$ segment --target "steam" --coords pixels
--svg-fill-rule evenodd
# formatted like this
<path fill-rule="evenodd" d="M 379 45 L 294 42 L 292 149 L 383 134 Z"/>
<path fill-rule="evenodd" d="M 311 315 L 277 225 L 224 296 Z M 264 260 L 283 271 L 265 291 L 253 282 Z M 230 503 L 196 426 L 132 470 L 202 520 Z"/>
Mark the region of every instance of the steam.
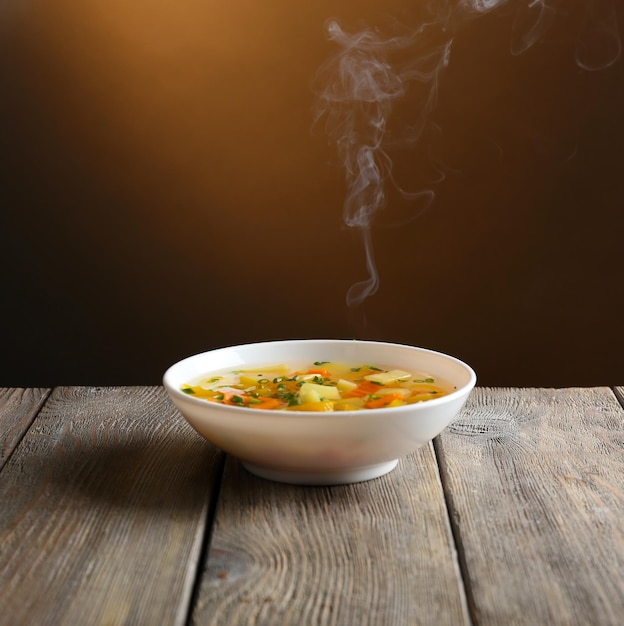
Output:
<path fill-rule="evenodd" d="M 327 38 L 338 48 L 318 72 L 315 123 L 323 118 L 326 132 L 334 144 L 345 172 L 346 192 L 343 207 L 344 224 L 359 231 L 364 247 L 368 277 L 352 285 L 346 297 L 348 307 L 355 307 L 378 291 L 379 279 L 374 252 L 372 229 L 375 217 L 386 207 L 388 184 L 406 198 L 419 203 L 420 213 L 434 202 L 434 189 L 403 190 L 392 176 L 393 164 L 389 149 L 417 143 L 427 127 L 436 128 L 429 118 L 436 105 L 439 83 L 450 60 L 453 40 L 458 30 L 470 21 L 496 10 L 513 12 L 509 52 L 516 57 L 544 41 L 558 18 L 576 19 L 575 61 L 581 70 L 594 71 L 607 69 L 621 58 L 622 48 L 614 0 L 582 0 L 571 7 L 567 0 L 439 0 L 430 3 L 430 17 L 413 30 L 393 23 L 390 35 L 372 26 L 357 32 L 350 32 L 335 18 L 326 23 Z M 410 103 L 410 120 L 397 126 L 395 104 L 406 101 Z"/>
<path fill-rule="evenodd" d="M 583 22 L 581 35 L 576 46 L 576 61 L 579 67 L 588 71 L 596 71 L 605 69 L 611 66 L 621 58 L 622 50 L 622 45 L 619 33 L 615 6 L 612 0 L 594 0 L 587 4 L 585 18 Z"/>
<path fill-rule="evenodd" d="M 400 188 L 392 178 L 392 161 L 387 150 L 388 145 L 417 141 L 426 123 L 428 114 L 435 104 L 439 74 L 448 62 L 451 44 L 450 40 L 426 54 L 410 57 L 409 63 L 392 63 L 391 56 L 398 51 L 414 48 L 424 30 L 410 34 L 385 37 L 372 28 L 353 34 L 346 32 L 335 19 L 327 23 L 327 37 L 338 45 L 338 51 L 321 69 L 320 78 L 325 87 L 319 94 L 316 118 L 325 117 L 326 132 L 335 143 L 344 168 L 347 190 L 343 208 L 344 224 L 360 231 L 366 255 L 368 278 L 352 285 L 347 294 L 347 304 L 351 307 L 359 304 L 378 290 L 379 278 L 373 251 L 371 228 L 375 215 L 386 206 L 386 184 L 389 180 L 399 192 L 410 199 L 422 198 L 428 206 L 434 197 L 430 189 L 411 193 Z M 398 133 L 391 133 L 389 126 L 395 101 L 405 97 L 412 83 L 418 83 L 422 86 L 419 111 L 413 123 Z"/>
<path fill-rule="evenodd" d="M 533 0 L 526 3 L 519 3 L 516 13 L 512 28 L 512 34 L 510 48 L 511 53 L 516 56 L 522 54 L 534 46 L 544 38 L 554 21 L 556 12 L 555 8 L 550 4 L 544 0 Z"/>

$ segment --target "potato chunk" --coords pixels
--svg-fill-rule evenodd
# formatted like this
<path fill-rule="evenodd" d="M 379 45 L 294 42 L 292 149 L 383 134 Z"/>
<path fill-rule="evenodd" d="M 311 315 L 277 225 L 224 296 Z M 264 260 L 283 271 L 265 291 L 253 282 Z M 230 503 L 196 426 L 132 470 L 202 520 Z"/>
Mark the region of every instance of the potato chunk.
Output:
<path fill-rule="evenodd" d="M 407 380 L 411 377 L 410 373 L 399 369 L 396 369 L 385 372 L 380 372 L 363 376 L 366 380 L 380 384 L 385 385 Z"/>
<path fill-rule="evenodd" d="M 299 399 L 302 404 L 313 402 L 321 402 L 327 400 L 336 400 L 340 399 L 340 392 L 336 387 L 305 382 L 301 387 L 299 393 Z"/>

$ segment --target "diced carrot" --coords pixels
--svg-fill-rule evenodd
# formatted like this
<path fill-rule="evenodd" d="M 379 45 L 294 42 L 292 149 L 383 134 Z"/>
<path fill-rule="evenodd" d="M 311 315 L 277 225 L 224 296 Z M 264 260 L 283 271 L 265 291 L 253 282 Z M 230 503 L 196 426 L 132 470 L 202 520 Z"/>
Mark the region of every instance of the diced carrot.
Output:
<path fill-rule="evenodd" d="M 250 408 L 259 409 L 267 409 L 265 410 L 275 409 L 281 406 L 283 403 L 279 400 L 275 398 L 262 398 L 260 402 L 253 402 L 248 405 Z"/>
<path fill-rule="evenodd" d="M 378 385 L 380 384 L 370 381 L 364 381 L 360 383 L 359 383 L 358 387 L 365 390 L 369 393 L 374 393 L 380 389 L 383 385 Z"/>
<path fill-rule="evenodd" d="M 354 389 L 348 392 L 343 395 L 344 398 L 361 397 L 371 394 L 373 394 L 380 389 L 380 385 L 374 383 L 369 381 L 363 381 Z"/>
<path fill-rule="evenodd" d="M 232 392 L 228 393 L 224 393 L 224 396 L 222 402 L 223 404 L 239 406 L 247 406 L 251 398 L 249 395 L 241 391 L 240 393 L 236 393 Z M 234 401 L 234 397 L 241 398 L 242 402 L 238 401 Z"/>
<path fill-rule="evenodd" d="M 381 408 L 387 406 L 395 400 L 399 400 L 403 398 L 402 394 L 397 393 L 395 394 L 389 394 L 382 396 L 374 398 L 369 399 L 365 404 L 365 408 L 373 409 L 377 408 Z"/>
<path fill-rule="evenodd" d="M 342 395 L 343 398 L 354 398 L 363 397 L 369 394 L 367 391 L 357 388 L 347 392 Z"/>
<path fill-rule="evenodd" d="M 331 377 L 330 373 L 327 369 L 323 368 L 313 368 L 315 369 L 310 369 L 305 373 L 308 374 L 316 374 L 320 375 L 324 377 Z"/>

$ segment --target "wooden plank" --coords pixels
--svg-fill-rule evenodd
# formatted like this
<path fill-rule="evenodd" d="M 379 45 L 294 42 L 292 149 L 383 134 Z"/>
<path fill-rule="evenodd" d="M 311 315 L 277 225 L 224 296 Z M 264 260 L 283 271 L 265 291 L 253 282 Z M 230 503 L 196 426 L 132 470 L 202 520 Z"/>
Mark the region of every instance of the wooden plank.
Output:
<path fill-rule="evenodd" d="M 610 389 L 475 389 L 460 417 L 435 442 L 467 585 L 467 591 L 474 623 L 480 626 L 508 624 L 533 626 L 539 624 L 574 626 L 592 624 L 621 626 L 624 612 L 624 411 Z"/>
<path fill-rule="evenodd" d="M 162 388 L 56 388 L 0 474 L 0 624 L 185 624 L 203 540 L 209 503 L 221 468 L 221 454 L 192 431 L 175 410 Z"/>
<path fill-rule="evenodd" d="M 30 389 L 18 388 L 0 388 L 0 471 L 31 424 L 43 403 L 50 393 L 49 389 L 34 388 Z"/>
<path fill-rule="evenodd" d="M 614 390 L 615 394 L 619 401 L 622 406 L 624 406 L 624 387 L 622 386 L 618 386 L 614 388 Z"/>
<path fill-rule="evenodd" d="M 427 446 L 401 461 L 393 472 L 376 480 L 351 485 L 331 487 L 300 487 L 264 481 L 249 474 L 233 459 L 228 459 L 215 520 L 212 543 L 192 622 L 199 625 L 246 624 L 302 624 L 329 625 L 430 624 L 438 626 L 469 624 L 467 608 L 432 446 Z"/>

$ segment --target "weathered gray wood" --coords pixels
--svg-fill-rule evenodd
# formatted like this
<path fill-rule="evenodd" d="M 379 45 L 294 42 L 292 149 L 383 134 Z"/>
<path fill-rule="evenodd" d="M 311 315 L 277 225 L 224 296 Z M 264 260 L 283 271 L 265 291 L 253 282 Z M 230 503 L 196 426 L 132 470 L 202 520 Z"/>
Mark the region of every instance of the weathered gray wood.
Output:
<path fill-rule="evenodd" d="M 250 475 L 233 459 L 228 459 L 216 515 L 211 548 L 192 622 L 200 626 L 229 624 L 296 625 L 410 625 L 429 624 L 439 626 L 469 624 L 467 608 L 432 446 L 426 446 L 402 461 L 392 473 L 375 480 L 353 485 L 330 487 L 299 487 L 268 482 Z"/>
<path fill-rule="evenodd" d="M 618 386 L 614 388 L 614 389 L 616 396 L 623 407 L 624 405 L 624 386 Z"/>
<path fill-rule="evenodd" d="M 220 469 L 220 454 L 192 431 L 171 405 L 162 388 L 56 388 L 0 474 L 0 624 L 13 625 L 24 624 L 185 624 L 205 529 L 208 507 Z"/>
<path fill-rule="evenodd" d="M 538 624 L 577 626 L 592 624 L 620 626 L 624 619 L 624 411 L 610 389 L 475 389 L 461 416 L 435 442 L 466 578 L 474 623 L 480 626 L 507 624 L 534 626 Z"/>
<path fill-rule="evenodd" d="M 19 442 L 31 424 L 37 412 L 51 391 L 47 389 L 31 388 L 27 389 L 21 388 L 0 388 L 0 470 Z"/>

